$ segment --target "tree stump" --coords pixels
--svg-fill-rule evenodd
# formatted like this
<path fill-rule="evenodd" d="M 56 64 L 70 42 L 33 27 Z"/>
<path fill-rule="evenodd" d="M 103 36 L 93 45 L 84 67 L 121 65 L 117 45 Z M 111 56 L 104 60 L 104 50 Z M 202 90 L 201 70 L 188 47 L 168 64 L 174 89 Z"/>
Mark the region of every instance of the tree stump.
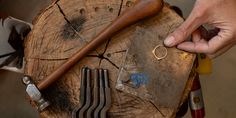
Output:
<path fill-rule="evenodd" d="M 67 118 L 71 117 L 71 113 L 75 107 L 79 105 L 80 83 L 80 69 L 85 65 L 91 68 L 105 68 L 110 70 L 110 78 L 109 82 L 111 86 L 112 96 L 112 105 L 108 113 L 108 117 L 113 118 L 154 118 L 173 117 L 176 112 L 184 97 L 183 96 L 191 69 L 194 61 L 194 55 L 172 48 L 168 50 L 173 57 L 169 57 L 168 64 L 171 65 L 175 57 L 181 58 L 183 61 L 179 64 L 183 65 L 175 65 L 176 68 L 180 68 L 178 72 L 182 72 L 183 78 L 178 78 L 175 86 L 165 86 L 170 87 L 165 95 L 169 94 L 168 101 L 163 101 L 157 109 L 151 102 L 123 92 L 118 91 L 115 89 L 118 73 L 125 55 L 125 51 L 129 48 L 130 43 L 138 28 L 142 28 L 154 37 L 158 38 L 160 42 L 183 21 L 177 14 L 165 6 L 160 14 L 154 17 L 140 21 L 140 22 L 130 27 L 123 30 L 110 39 L 94 51 L 89 54 L 79 62 L 67 73 L 51 86 L 42 92 L 51 103 L 51 106 L 45 111 L 40 114 L 42 118 Z M 133 5 L 135 0 L 57 0 L 41 13 L 34 22 L 34 27 L 25 41 L 25 57 L 26 61 L 25 74 L 32 76 L 32 77 L 37 84 L 64 62 L 72 55 L 86 44 L 98 33 L 122 13 L 124 10 Z M 162 65 L 163 70 L 168 70 L 172 68 Z M 149 38 L 145 35 L 138 37 L 144 40 Z M 171 89 L 175 89 L 175 92 L 169 93 Z M 164 104 L 169 102 L 172 104 L 165 106 Z M 163 79 L 161 84 L 166 84 Z"/>

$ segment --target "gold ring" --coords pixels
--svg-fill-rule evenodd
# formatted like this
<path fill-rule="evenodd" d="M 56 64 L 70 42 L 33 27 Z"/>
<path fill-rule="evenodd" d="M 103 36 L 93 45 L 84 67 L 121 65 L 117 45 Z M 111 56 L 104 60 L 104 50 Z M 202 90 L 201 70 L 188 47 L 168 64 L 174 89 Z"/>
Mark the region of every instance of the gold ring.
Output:
<path fill-rule="evenodd" d="M 152 51 L 152 52 L 154 56 L 158 61 L 165 58 L 166 57 L 168 52 L 167 53 L 167 48 L 165 46 L 161 45 L 157 45 Z M 164 55 L 160 57 L 156 55 L 156 51 L 159 47 L 160 48 L 163 47 L 165 51 L 164 53 L 166 53 Z"/>

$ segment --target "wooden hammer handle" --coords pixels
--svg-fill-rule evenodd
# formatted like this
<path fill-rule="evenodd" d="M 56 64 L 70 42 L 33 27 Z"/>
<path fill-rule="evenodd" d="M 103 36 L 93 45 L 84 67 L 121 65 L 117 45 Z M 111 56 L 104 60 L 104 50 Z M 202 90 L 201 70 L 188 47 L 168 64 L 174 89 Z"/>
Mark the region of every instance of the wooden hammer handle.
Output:
<path fill-rule="evenodd" d="M 93 39 L 70 58 L 63 64 L 57 69 L 38 84 L 38 88 L 41 90 L 45 89 L 59 78 L 63 76 L 64 72 L 65 73 L 72 67 L 81 59 L 85 56 L 91 51 L 94 50 L 105 41 L 112 37 L 112 36 L 120 30 L 125 28 L 135 23 L 140 20 L 157 14 L 161 10 L 163 5 L 163 1 L 161 0 L 138 0 L 134 5 L 122 14 L 114 21 L 102 31 Z"/>

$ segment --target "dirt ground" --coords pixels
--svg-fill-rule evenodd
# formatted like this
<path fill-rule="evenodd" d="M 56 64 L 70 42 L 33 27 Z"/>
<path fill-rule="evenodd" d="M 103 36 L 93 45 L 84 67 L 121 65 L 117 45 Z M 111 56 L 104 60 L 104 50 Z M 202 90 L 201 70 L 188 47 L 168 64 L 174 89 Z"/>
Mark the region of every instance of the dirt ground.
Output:
<path fill-rule="evenodd" d="M 236 80 L 235 74 L 234 72 L 236 68 L 236 55 L 234 54 L 236 51 L 236 46 L 229 51 L 223 55 L 213 60 L 213 71 L 211 75 L 204 76 L 200 76 L 202 87 L 205 103 L 206 114 L 206 118 L 233 118 L 236 114 L 236 101 L 234 101 L 236 98 L 235 86 Z M 0 113 L 2 118 L 37 118 L 38 114 L 36 110 L 32 109 L 32 108 L 29 104 L 25 98 L 25 88 L 21 82 L 20 78 L 22 75 L 20 74 L 10 73 L 6 71 L 0 71 Z M 51 0 L 0 0 L 0 11 L 8 13 L 12 16 L 26 21 L 31 22 L 34 18 L 40 11 L 43 8 L 49 4 Z M 185 18 L 191 10 L 195 0 L 165 0 L 173 5 L 179 6 L 184 12 Z M 188 113 L 184 118 L 191 118 L 190 113 Z"/>

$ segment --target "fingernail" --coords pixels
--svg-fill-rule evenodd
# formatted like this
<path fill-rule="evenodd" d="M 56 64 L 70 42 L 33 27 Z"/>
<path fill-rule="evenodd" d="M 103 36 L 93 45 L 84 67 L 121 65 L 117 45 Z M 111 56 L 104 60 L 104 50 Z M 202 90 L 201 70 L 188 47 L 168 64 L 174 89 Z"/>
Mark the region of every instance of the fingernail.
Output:
<path fill-rule="evenodd" d="M 168 37 L 164 40 L 164 44 L 167 46 L 171 46 L 169 47 L 173 46 L 175 38 L 172 36 Z"/>

